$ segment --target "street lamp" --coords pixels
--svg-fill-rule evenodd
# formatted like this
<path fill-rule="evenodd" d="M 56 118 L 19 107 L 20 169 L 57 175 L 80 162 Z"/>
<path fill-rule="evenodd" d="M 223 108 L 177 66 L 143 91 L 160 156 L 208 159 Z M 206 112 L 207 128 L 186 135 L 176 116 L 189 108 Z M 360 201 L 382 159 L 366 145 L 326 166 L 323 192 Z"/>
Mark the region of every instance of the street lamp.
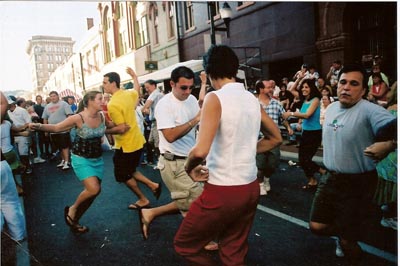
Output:
<path fill-rule="evenodd" d="M 207 2 L 208 6 L 208 12 L 209 10 L 211 29 L 210 28 L 211 40 L 211 44 L 214 45 L 216 44 L 215 35 L 215 31 L 225 31 L 227 32 L 227 36 L 229 39 L 229 27 L 230 21 L 233 15 L 232 10 L 227 2 L 224 2 L 224 3 L 222 7 L 219 11 L 220 15 L 223 20 L 226 27 L 225 28 L 219 27 L 217 27 L 214 25 L 215 7 L 216 2 Z"/>

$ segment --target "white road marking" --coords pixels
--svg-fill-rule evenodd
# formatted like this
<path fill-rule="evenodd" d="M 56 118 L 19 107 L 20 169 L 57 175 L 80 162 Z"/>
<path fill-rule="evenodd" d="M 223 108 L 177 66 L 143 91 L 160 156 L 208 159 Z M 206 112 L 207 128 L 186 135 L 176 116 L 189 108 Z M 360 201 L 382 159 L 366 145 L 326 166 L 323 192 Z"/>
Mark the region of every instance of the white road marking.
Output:
<path fill-rule="evenodd" d="M 297 218 L 288 215 L 277 211 L 267 207 L 258 204 L 257 209 L 259 209 L 259 210 L 277 217 L 292 223 L 300 226 L 304 228 L 309 229 L 309 225 L 308 222 L 306 222 Z M 397 263 L 397 256 L 393 254 L 364 243 L 362 242 L 358 242 L 358 243 L 363 251 L 365 252 L 384 259 L 394 263 Z"/>

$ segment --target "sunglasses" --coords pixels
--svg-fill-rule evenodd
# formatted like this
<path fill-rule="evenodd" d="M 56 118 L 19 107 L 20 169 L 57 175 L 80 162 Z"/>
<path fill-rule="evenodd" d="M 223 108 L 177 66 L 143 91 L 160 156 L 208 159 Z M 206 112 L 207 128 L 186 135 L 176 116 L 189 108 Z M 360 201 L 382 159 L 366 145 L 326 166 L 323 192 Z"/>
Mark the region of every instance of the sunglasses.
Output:
<path fill-rule="evenodd" d="M 194 86 L 188 86 L 182 85 L 184 86 L 180 86 L 180 89 L 184 91 L 186 91 L 188 89 L 193 90 L 194 88 Z"/>

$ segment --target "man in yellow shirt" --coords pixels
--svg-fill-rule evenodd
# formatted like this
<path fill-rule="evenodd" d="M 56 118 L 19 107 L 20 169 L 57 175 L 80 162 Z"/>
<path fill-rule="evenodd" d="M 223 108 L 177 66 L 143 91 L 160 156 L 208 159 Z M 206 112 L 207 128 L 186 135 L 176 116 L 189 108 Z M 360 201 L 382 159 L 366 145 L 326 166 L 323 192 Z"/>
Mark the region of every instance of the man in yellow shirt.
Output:
<path fill-rule="evenodd" d="M 145 142 L 144 136 L 141 133 L 136 120 L 135 109 L 139 95 L 139 85 L 136 74 L 132 69 L 128 68 L 127 72 L 133 77 L 136 90 L 120 90 L 120 77 L 118 73 L 112 72 L 105 74 L 103 78 L 103 84 L 104 92 L 113 95 L 107 106 L 109 115 L 116 126 L 126 124 L 130 126 L 130 130 L 123 134 L 114 135 L 115 141 L 115 153 L 113 158 L 114 166 L 114 174 L 117 182 L 124 182 L 126 186 L 134 192 L 139 199 L 136 203 L 129 205 L 129 209 L 139 209 L 148 206 L 150 202 L 139 188 L 136 181 L 141 182 L 150 188 L 157 199 L 158 199 L 161 193 L 161 183 L 155 183 L 136 170 L 140 160 L 143 146 Z"/>

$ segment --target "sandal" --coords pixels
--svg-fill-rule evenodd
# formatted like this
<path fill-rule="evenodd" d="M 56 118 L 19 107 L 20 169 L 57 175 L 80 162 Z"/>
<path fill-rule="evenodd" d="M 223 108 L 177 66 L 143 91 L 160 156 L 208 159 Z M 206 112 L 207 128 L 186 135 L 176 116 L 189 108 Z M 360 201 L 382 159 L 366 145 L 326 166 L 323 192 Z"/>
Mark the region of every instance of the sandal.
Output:
<path fill-rule="evenodd" d="M 76 234 L 83 234 L 88 232 L 89 230 L 89 228 L 85 226 L 83 226 L 79 224 L 73 219 L 69 216 L 69 206 L 66 206 L 64 209 L 64 218 L 65 222 L 70 228 L 71 232 L 75 233 Z"/>
<path fill-rule="evenodd" d="M 156 200 L 158 200 L 161 194 L 162 190 L 162 186 L 161 182 L 159 183 L 158 184 L 157 190 L 156 188 L 153 192 L 154 197 L 155 195 Z"/>

